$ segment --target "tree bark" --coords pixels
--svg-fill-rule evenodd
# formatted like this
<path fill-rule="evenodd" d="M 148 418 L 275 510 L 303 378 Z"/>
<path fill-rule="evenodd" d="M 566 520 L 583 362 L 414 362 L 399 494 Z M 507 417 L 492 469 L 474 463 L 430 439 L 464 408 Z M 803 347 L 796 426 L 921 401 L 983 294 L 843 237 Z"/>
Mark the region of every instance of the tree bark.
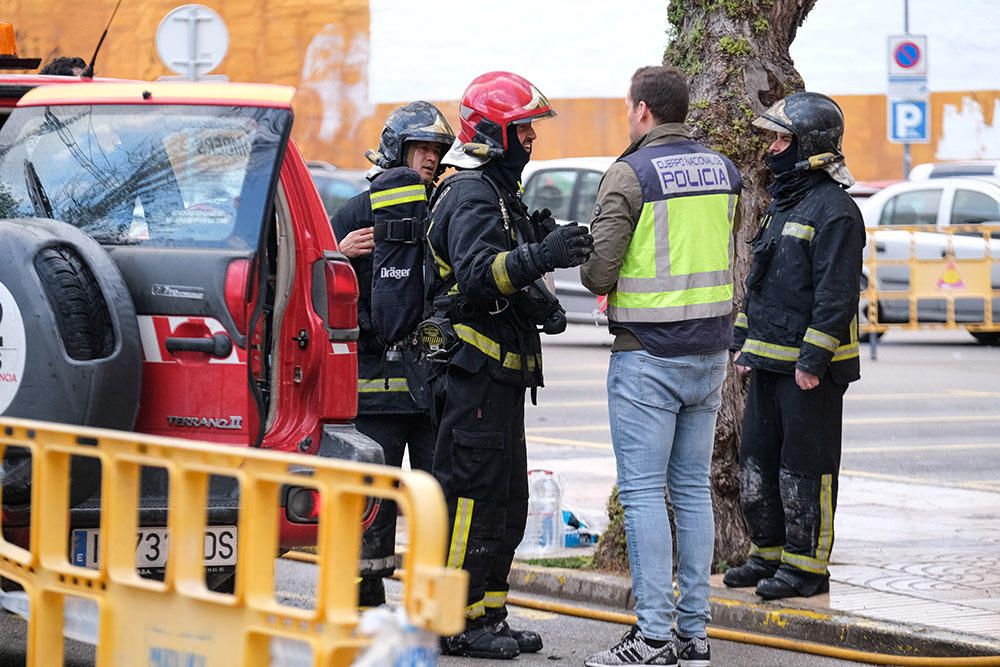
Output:
<path fill-rule="evenodd" d="M 777 100 L 804 87 L 789 54 L 789 46 L 816 0 L 670 0 L 667 10 L 672 38 L 664 56 L 664 64 L 674 65 L 688 76 L 691 104 L 688 122 L 701 142 L 731 158 L 742 175 L 744 185 L 738 208 L 742 223 L 736 235 L 734 266 L 735 304 L 742 303 L 745 277 L 750 263 L 749 242 L 755 234 L 759 218 L 770 198 L 765 188 L 771 180 L 763 158 L 771 136 L 751 126 L 751 122 Z M 739 476 L 738 451 L 747 388 L 731 364 L 723 390 L 723 401 L 718 420 L 711 476 L 716 531 L 715 560 L 717 570 L 744 562 L 750 545 L 739 501 Z M 627 571 L 623 530 L 617 524 L 622 516 L 616 493 L 609 501 L 609 517 L 612 521 L 595 554 L 595 566 Z M 624 561 L 608 563 L 619 553 Z"/>

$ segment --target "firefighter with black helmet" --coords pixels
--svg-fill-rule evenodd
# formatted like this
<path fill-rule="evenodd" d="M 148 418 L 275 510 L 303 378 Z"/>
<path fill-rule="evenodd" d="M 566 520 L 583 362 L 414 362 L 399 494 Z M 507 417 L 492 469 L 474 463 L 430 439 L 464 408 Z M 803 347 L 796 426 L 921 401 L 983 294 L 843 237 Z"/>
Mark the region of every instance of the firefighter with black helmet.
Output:
<path fill-rule="evenodd" d="M 841 447 L 843 397 L 849 383 L 859 379 L 858 307 L 865 231 L 861 213 L 845 189 L 853 183 L 840 147 L 845 123 L 840 108 L 830 97 L 806 91 L 779 100 L 753 124 L 776 134 L 765 159 L 775 178 L 770 188 L 772 202 L 751 245 L 753 258 L 746 282 L 746 296 L 735 323 L 733 357 L 741 373 L 751 376 L 740 451 L 740 498 L 752 542 L 749 561 L 727 572 L 723 582 L 730 587 L 756 587 L 757 594 L 767 599 L 814 595 L 829 590 L 828 566 L 833 542 Z"/>
<path fill-rule="evenodd" d="M 435 437 L 430 415 L 426 372 L 414 347 L 400 346 L 388 352 L 373 323 L 371 303 L 373 274 L 374 218 L 370 193 L 365 191 L 347 201 L 332 216 L 331 223 L 341 251 L 349 257 L 359 280 L 358 318 L 360 331 L 358 343 L 359 387 L 357 426 L 359 431 L 377 441 L 383 447 L 386 465 L 401 466 L 404 450 L 408 448 L 411 468 L 431 472 Z M 385 170 L 406 165 L 418 173 L 429 192 L 441 169 L 441 157 L 450 147 L 455 135 L 445 117 L 434 105 L 424 101 L 416 101 L 394 110 L 386 119 L 377 151 L 369 151 L 366 156 L 376 165 L 368 176 L 373 180 Z M 360 596 L 361 606 L 377 606 L 385 601 L 383 577 L 391 575 L 395 568 L 396 506 L 390 501 L 383 501 L 375 520 L 363 535 Z"/>
<path fill-rule="evenodd" d="M 486 658 L 513 658 L 520 653 L 540 650 L 543 642 L 536 632 L 512 630 L 506 622 L 507 581 L 515 549 L 525 533 L 528 495 L 524 415 L 525 390 L 542 386 L 542 360 L 538 327 L 544 324 L 531 296 L 524 290 L 552 269 L 581 265 L 592 249 L 592 237 L 579 225 L 557 226 L 542 213 L 530 217 L 520 198 L 520 173 L 529 160 L 536 135 L 532 122 L 556 115 L 545 96 L 525 78 L 508 72 L 491 72 L 473 79 L 460 101 L 461 132 L 444 161 L 460 170 L 442 182 L 431 204 L 431 223 L 428 239 L 437 270 L 434 307 L 452 343 L 444 342 L 448 357 L 432 381 L 438 428 L 434 472 L 446 495 L 452 528 L 447 565 L 469 572 L 466 630 L 442 641 L 443 653 Z"/>

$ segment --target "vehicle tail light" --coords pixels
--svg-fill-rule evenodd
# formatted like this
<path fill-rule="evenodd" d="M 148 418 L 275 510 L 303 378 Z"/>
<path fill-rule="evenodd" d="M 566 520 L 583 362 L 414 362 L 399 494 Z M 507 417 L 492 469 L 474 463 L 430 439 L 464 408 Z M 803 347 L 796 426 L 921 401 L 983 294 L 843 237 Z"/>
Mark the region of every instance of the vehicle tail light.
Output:
<path fill-rule="evenodd" d="M 291 486 L 287 488 L 285 498 L 285 514 L 290 523 L 317 523 L 321 509 L 321 496 L 318 490 L 306 487 Z M 363 530 L 369 528 L 374 522 L 378 515 L 381 508 L 381 499 L 367 496 L 364 509 L 360 518 Z"/>
<path fill-rule="evenodd" d="M 357 310 L 359 294 L 359 289 L 356 275 L 349 262 L 341 260 L 333 260 L 327 259 L 325 265 L 327 308 L 327 326 L 333 330 L 352 330 L 358 328 Z"/>
<path fill-rule="evenodd" d="M 249 259 L 238 259 L 230 262 L 226 271 L 224 290 L 224 298 L 227 309 L 232 317 L 238 332 L 245 336 L 247 332 L 247 321 L 248 301 L 247 297 L 250 263 Z"/>
<path fill-rule="evenodd" d="M 286 516 L 293 523 L 315 523 L 318 519 L 320 513 L 321 497 L 317 490 L 303 487 L 291 487 L 286 497 Z"/>

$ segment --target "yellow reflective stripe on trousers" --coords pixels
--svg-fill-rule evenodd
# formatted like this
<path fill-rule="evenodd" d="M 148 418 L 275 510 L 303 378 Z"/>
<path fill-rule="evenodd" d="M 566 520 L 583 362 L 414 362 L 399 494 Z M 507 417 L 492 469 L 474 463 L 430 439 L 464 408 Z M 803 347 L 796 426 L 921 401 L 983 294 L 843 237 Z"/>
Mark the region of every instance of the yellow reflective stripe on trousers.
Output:
<path fill-rule="evenodd" d="M 744 344 L 741 351 L 762 357 L 784 361 L 797 361 L 799 354 L 799 348 L 787 346 L 777 345 L 754 339 L 747 339 Z"/>
<path fill-rule="evenodd" d="M 492 264 L 492 274 L 498 289 L 502 294 L 507 295 L 514 294 L 517 290 L 513 285 L 510 279 L 506 266 L 506 259 L 510 251 L 504 251 L 496 255 Z"/>
<path fill-rule="evenodd" d="M 781 562 L 811 573 L 820 574 L 826 574 L 828 569 L 834 536 L 834 526 L 832 488 L 832 474 L 821 475 L 821 484 L 819 500 L 820 510 L 820 522 L 815 553 L 815 558 L 799 554 L 793 554 L 783 551 L 781 555 Z"/>
<path fill-rule="evenodd" d="M 734 323 L 736 327 L 744 328 L 744 329 L 748 328 L 748 318 L 744 312 L 739 312 Z"/>
<path fill-rule="evenodd" d="M 483 600 L 480 600 L 466 607 L 466 617 L 469 619 L 477 619 L 485 615 L 485 605 Z"/>
<path fill-rule="evenodd" d="M 414 185 L 395 188 L 370 194 L 372 211 L 378 209 L 399 204 L 417 201 L 426 200 L 426 188 L 422 185 Z"/>
<path fill-rule="evenodd" d="M 802 239 L 810 242 L 815 236 L 815 231 L 814 227 L 789 221 L 784 224 L 782 231 L 782 235 L 787 235 Z"/>
<path fill-rule="evenodd" d="M 839 345 L 840 341 L 836 338 L 816 329 L 811 328 L 807 328 L 803 338 L 804 341 L 831 352 L 835 352 Z"/>
<path fill-rule="evenodd" d="M 752 556 L 756 556 L 765 560 L 779 560 L 783 550 L 781 546 L 773 547 L 760 547 L 753 543 L 751 544 L 749 555 Z"/>
<path fill-rule="evenodd" d="M 388 388 L 386 388 L 386 382 L 385 378 L 369 379 L 358 379 L 358 393 L 409 392 L 407 378 L 388 378 Z"/>
<path fill-rule="evenodd" d="M 447 568 L 458 569 L 463 567 L 466 554 L 475 500 L 461 497 L 458 500 L 447 564 Z"/>
<path fill-rule="evenodd" d="M 816 554 L 817 560 L 829 562 L 834 535 L 832 487 L 832 473 L 821 476 L 820 505 L 820 524 Z"/>
<path fill-rule="evenodd" d="M 485 608 L 500 608 L 504 606 L 506 602 L 508 593 L 505 591 L 486 591 L 484 599 Z"/>

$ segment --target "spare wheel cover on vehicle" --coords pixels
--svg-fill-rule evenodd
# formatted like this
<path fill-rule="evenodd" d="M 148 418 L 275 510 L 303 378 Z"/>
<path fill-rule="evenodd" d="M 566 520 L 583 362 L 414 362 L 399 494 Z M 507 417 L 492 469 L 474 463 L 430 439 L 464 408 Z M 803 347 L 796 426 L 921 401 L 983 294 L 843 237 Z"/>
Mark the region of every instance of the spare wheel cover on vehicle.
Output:
<path fill-rule="evenodd" d="M 116 265 L 97 242 L 70 224 L 44 219 L 0 220 L 0 415 L 6 416 L 131 431 L 135 421 L 139 404 L 142 359 L 137 319 L 130 294 Z M 4 458 L 3 505 L 23 505 L 30 502 L 30 459 L 20 453 L 8 453 Z M 99 467 L 95 461 L 78 456 L 72 469 L 71 504 L 77 504 L 94 493 L 100 485 Z"/>

